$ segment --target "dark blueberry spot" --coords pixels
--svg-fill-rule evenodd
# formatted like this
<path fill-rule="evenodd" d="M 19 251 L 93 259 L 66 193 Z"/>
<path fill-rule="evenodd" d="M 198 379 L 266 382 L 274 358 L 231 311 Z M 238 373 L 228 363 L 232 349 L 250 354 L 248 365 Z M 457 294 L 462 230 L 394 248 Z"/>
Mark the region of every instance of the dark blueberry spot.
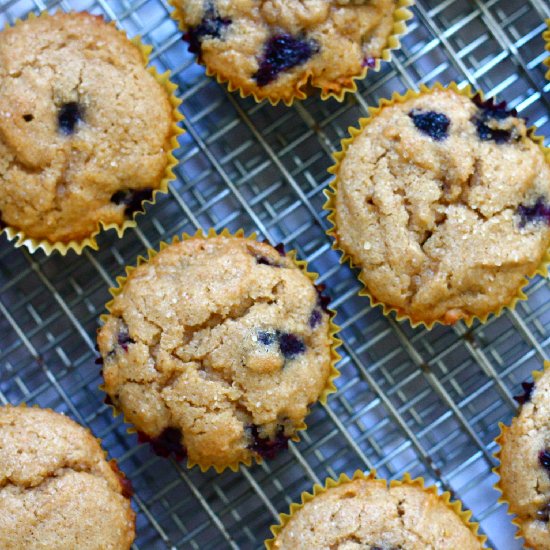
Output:
<path fill-rule="evenodd" d="M 272 37 L 266 42 L 262 58 L 258 70 L 253 76 L 260 87 L 266 85 L 275 80 L 280 72 L 291 69 L 299 65 L 304 63 L 319 51 L 319 45 L 314 41 L 295 37 L 289 34 L 280 34 Z"/>
<path fill-rule="evenodd" d="M 513 398 L 518 402 L 518 404 L 522 405 L 530 401 L 534 387 L 534 383 L 526 382 L 521 383 L 524 393 Z"/>
<path fill-rule="evenodd" d="M 103 365 L 104 361 L 102 357 L 97 357 L 94 362 L 97 365 Z"/>
<path fill-rule="evenodd" d="M 120 347 L 127 353 L 129 344 L 134 344 L 135 342 L 129 335 L 128 327 L 124 324 L 120 330 L 117 336 L 117 342 Z"/>
<path fill-rule="evenodd" d="M 450 124 L 450 119 L 444 114 L 431 111 L 427 111 L 412 110 L 409 114 L 416 128 L 436 141 L 442 141 L 448 137 L 448 131 Z"/>
<path fill-rule="evenodd" d="M 277 337 L 276 334 L 277 333 L 265 331 L 258 331 L 257 335 L 258 341 L 262 344 L 266 346 L 269 346 L 275 343 Z"/>
<path fill-rule="evenodd" d="M 503 120 L 511 116 L 516 117 L 518 113 L 515 109 L 509 109 L 508 110 L 506 100 L 496 104 L 494 98 L 490 98 L 486 100 L 482 100 L 480 94 L 476 94 L 472 100 L 482 112 L 484 117 L 500 120 Z"/>
<path fill-rule="evenodd" d="M 306 348 L 305 344 L 301 338 L 295 335 L 288 333 L 279 333 L 278 336 L 279 341 L 279 345 L 281 352 L 286 359 L 291 359 L 305 352 Z"/>
<path fill-rule="evenodd" d="M 70 102 L 62 105 L 58 112 L 58 123 L 59 131 L 64 134 L 67 135 L 73 134 L 78 124 L 83 121 L 83 109 L 77 102 Z"/>
<path fill-rule="evenodd" d="M 34 120 L 34 116 L 31 114 L 24 114 L 22 118 L 23 118 L 25 122 L 32 122 L 30 121 Z"/>
<path fill-rule="evenodd" d="M 127 190 L 121 190 L 113 194 L 110 200 L 117 205 L 125 204 L 125 216 L 129 217 L 134 213 L 142 210 L 143 206 L 142 205 L 143 201 L 151 200 L 153 195 L 153 189 L 149 188 L 143 188 L 145 189 Z"/>
<path fill-rule="evenodd" d="M 0 231 L 6 228 L 7 226 L 4 221 L 3 222 L 1 211 L 0 214 Z"/>
<path fill-rule="evenodd" d="M 478 136 L 482 141 L 487 141 L 491 140 L 498 144 L 506 143 L 510 141 L 512 134 L 511 130 L 498 129 L 492 128 L 487 125 L 485 120 L 475 120 Z"/>
<path fill-rule="evenodd" d="M 534 205 L 526 205 L 522 204 L 518 207 L 517 211 L 521 219 L 520 226 L 522 229 L 528 223 L 532 223 L 543 222 L 550 226 L 550 207 L 543 197 L 539 197 Z"/>
<path fill-rule="evenodd" d="M 548 450 L 544 450 L 539 453 L 538 457 L 539 461 L 539 464 L 544 468 L 550 473 L 550 451 Z"/>
<path fill-rule="evenodd" d="M 284 244 L 280 243 L 274 246 L 274 247 L 280 255 L 284 257 L 285 255 L 285 248 Z"/>
<path fill-rule="evenodd" d="M 151 437 L 142 432 L 138 432 L 138 441 L 141 443 L 149 443 L 154 452 L 158 455 L 164 457 L 169 457 L 172 453 L 178 462 L 179 461 L 183 460 L 187 454 L 185 448 L 181 443 L 182 435 L 180 429 L 172 427 L 167 427 L 158 437 Z"/>
<path fill-rule="evenodd" d="M 315 308 L 312 312 L 309 319 L 309 326 L 313 329 L 315 328 L 321 323 L 322 319 L 322 313 L 319 309 Z"/>
<path fill-rule="evenodd" d="M 541 521 L 548 522 L 550 518 L 550 503 L 547 503 L 544 507 L 537 511 L 536 515 L 539 520 Z"/>
<path fill-rule="evenodd" d="M 504 129 L 492 128 L 489 123 L 491 121 L 500 121 L 505 120 L 510 117 L 516 117 L 518 112 L 514 109 L 508 109 L 505 101 L 496 104 L 493 98 L 483 101 L 478 93 L 473 99 L 473 101 L 479 109 L 479 112 L 473 121 L 476 127 L 479 138 L 483 141 L 487 141 L 491 140 L 498 144 L 508 143 L 512 138 L 514 133 L 514 129 L 508 130 Z"/>
<path fill-rule="evenodd" d="M 190 28 L 183 38 L 189 43 L 189 51 L 200 56 L 202 43 L 203 39 L 208 38 L 222 38 L 226 29 L 233 21 L 228 18 L 221 18 L 217 12 L 211 1 L 206 9 L 205 14 L 199 25 Z"/>
<path fill-rule="evenodd" d="M 326 286 L 323 284 L 315 285 L 318 297 L 318 303 L 322 310 L 329 314 L 329 307 L 331 300 L 331 298 L 325 295 Z"/>
<path fill-rule="evenodd" d="M 367 56 L 369 57 L 365 57 L 362 63 L 363 67 L 374 68 L 376 67 L 376 63 L 377 59 L 373 57 Z"/>
<path fill-rule="evenodd" d="M 274 439 L 260 437 L 258 427 L 257 425 L 253 424 L 246 427 L 247 434 L 252 441 L 253 442 L 246 447 L 264 459 L 273 459 L 278 452 L 288 447 L 288 441 L 290 438 L 284 434 L 284 427 L 281 425 L 278 426 Z"/>

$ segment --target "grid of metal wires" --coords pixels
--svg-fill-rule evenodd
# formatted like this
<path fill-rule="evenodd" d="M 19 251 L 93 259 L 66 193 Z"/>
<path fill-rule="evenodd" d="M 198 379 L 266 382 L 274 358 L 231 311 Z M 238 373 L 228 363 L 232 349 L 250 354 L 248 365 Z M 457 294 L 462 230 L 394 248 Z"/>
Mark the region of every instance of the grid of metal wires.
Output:
<path fill-rule="evenodd" d="M 314 98 L 288 109 L 241 99 L 206 77 L 182 41 L 166 0 L 110 0 L 84 1 L 1 0 L 0 25 L 9 24 L 33 11 L 83 9 L 102 14 L 155 47 L 153 61 L 160 69 L 171 69 L 182 99 L 186 133 L 181 139 L 176 183 L 121 241 L 110 231 L 100 238 L 100 251 L 62 257 L 16 250 L 2 237 L 0 252 L 0 403 L 32 403 L 62 411 L 93 430 L 132 481 L 137 492 L 133 503 L 138 513 L 136 548 L 260 548 L 278 514 L 314 483 L 343 472 L 376 468 L 381 476 L 395 478 L 408 471 L 453 492 L 474 514 L 493 547 L 509 550 L 520 546 L 503 506 L 498 506 L 492 470 L 499 421 L 509 421 L 517 408 L 512 396 L 548 355 L 550 343 L 550 288 L 546 280 L 535 279 L 529 287 L 529 300 L 482 326 L 416 330 L 387 318 L 357 295 L 359 285 L 354 272 L 338 262 L 339 254 L 331 250 L 323 204 L 332 152 L 361 115 L 381 98 L 433 81 L 469 83 L 507 101 L 544 134 L 550 134 L 549 99 L 550 83 L 545 80 L 543 32 L 550 14 L 548 0 L 418 0 L 402 50 L 394 55 L 394 61 L 361 83 L 359 93 L 342 103 Z M 298 250 L 325 283 L 336 307 L 344 341 L 338 390 L 326 406 L 314 406 L 303 439 L 273 460 L 235 473 L 204 473 L 157 457 L 125 431 L 127 426 L 104 405 L 94 347 L 95 331 L 116 276 L 141 253 L 174 235 L 207 227 L 256 230 L 260 236 Z"/>

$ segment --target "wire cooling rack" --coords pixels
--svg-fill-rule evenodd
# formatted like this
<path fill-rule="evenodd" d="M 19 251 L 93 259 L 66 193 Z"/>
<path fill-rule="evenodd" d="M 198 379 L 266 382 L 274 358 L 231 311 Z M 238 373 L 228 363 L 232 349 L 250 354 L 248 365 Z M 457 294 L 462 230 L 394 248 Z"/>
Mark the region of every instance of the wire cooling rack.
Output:
<path fill-rule="evenodd" d="M 327 222 L 322 207 L 332 152 L 351 125 L 382 97 L 433 81 L 468 83 L 505 99 L 544 134 L 550 134 L 549 99 L 550 83 L 545 80 L 543 32 L 550 10 L 548 0 L 418 0 L 402 49 L 388 66 L 359 85 L 360 92 L 341 103 L 312 99 L 288 109 L 241 99 L 209 79 L 187 51 L 165 0 L 44 2 L 39 0 L 4 0 L 0 2 L 0 24 L 13 23 L 17 17 L 47 9 L 86 9 L 115 20 L 132 35 L 138 34 L 155 47 L 153 62 L 161 69 L 171 69 L 182 99 L 186 133 L 181 139 L 176 183 L 121 241 L 110 231 L 100 238 L 100 251 L 49 257 L 14 248 L 3 236 L 0 240 L 0 403 L 32 403 L 62 411 L 91 428 L 132 481 L 136 492 L 133 505 L 138 513 L 136 548 L 260 548 L 278 514 L 314 483 L 343 472 L 376 468 L 381 476 L 396 479 L 408 471 L 451 491 L 471 509 L 495 548 L 508 550 L 521 547 L 493 486 L 498 421 L 509 422 L 517 407 L 512 397 L 533 369 L 540 368 L 550 349 L 550 286 L 539 277 L 530 284 L 528 301 L 482 326 L 414 330 L 385 317 L 356 294 L 360 287 L 352 270 L 340 264 L 325 233 Z M 116 276 L 141 253 L 173 235 L 210 227 L 246 230 L 298 250 L 329 288 L 344 338 L 338 394 L 332 396 L 327 406 L 314 406 L 301 441 L 272 461 L 234 473 L 204 473 L 152 455 L 104 405 L 93 342 L 99 318 Z"/>

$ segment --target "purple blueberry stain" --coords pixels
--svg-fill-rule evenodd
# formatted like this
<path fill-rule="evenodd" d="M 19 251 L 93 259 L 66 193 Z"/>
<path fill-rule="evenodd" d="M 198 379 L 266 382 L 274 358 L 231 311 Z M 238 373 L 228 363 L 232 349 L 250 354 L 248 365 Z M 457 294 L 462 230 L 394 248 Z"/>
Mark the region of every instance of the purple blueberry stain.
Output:
<path fill-rule="evenodd" d="M 493 141 L 498 144 L 508 143 L 514 137 L 520 137 L 515 135 L 514 129 L 509 130 L 496 128 L 493 128 L 489 125 L 490 121 L 501 121 L 511 117 L 516 117 L 518 112 L 514 109 L 508 109 L 505 101 L 496 104 L 493 98 L 483 101 L 478 93 L 472 100 L 479 109 L 478 114 L 474 117 L 473 121 L 476 127 L 478 137 L 483 141 Z"/>
<path fill-rule="evenodd" d="M 415 109 L 408 113 L 416 128 L 422 133 L 430 137 L 436 141 L 442 141 L 448 138 L 448 132 L 451 122 L 449 118 L 445 114 L 432 111 L 422 111 Z"/>
<path fill-rule="evenodd" d="M 266 346 L 270 346 L 274 344 L 276 342 L 277 338 L 277 334 L 274 332 L 260 330 L 262 331 L 258 331 L 257 336 L 258 342 Z"/>
<path fill-rule="evenodd" d="M 517 212 L 520 217 L 520 228 L 524 228 L 527 224 L 544 223 L 550 226 L 550 206 L 546 201 L 544 197 L 539 197 L 535 203 L 531 205 L 520 204 L 518 207 Z"/>
<path fill-rule="evenodd" d="M 111 197 L 110 201 L 116 205 L 125 205 L 125 217 L 131 217 L 136 211 L 141 211 L 143 207 L 142 205 L 143 201 L 150 201 L 153 196 L 153 188 L 145 188 L 143 189 L 134 189 L 136 190 L 129 189 L 117 191 Z"/>
<path fill-rule="evenodd" d="M 532 394 L 534 387 L 534 382 L 524 382 L 521 384 L 523 389 L 523 393 L 513 397 L 518 403 L 519 405 L 523 405 L 531 400 Z"/>
<path fill-rule="evenodd" d="M 244 427 L 248 437 L 251 441 L 247 448 L 263 459 L 273 459 L 279 451 L 287 448 L 290 437 L 286 436 L 284 432 L 284 426 L 280 425 L 277 428 L 274 438 L 261 437 L 259 433 L 259 426 L 252 424 Z"/>
<path fill-rule="evenodd" d="M 364 58 L 362 64 L 363 67 L 371 68 L 375 68 L 376 66 L 377 59 L 373 57 L 369 56 L 368 56 Z"/>
<path fill-rule="evenodd" d="M 223 39 L 227 28 L 231 25 L 232 21 L 230 18 L 224 18 L 220 17 L 215 7 L 213 2 L 209 2 L 205 10 L 205 13 L 201 21 L 197 26 L 191 27 L 183 37 L 189 44 L 189 51 L 200 56 L 202 52 L 202 41 L 207 38 L 212 39 L 212 38 Z"/>
<path fill-rule="evenodd" d="M 284 33 L 273 36 L 266 42 L 258 70 L 253 76 L 259 86 L 263 87 L 274 81 L 280 73 L 289 70 L 306 62 L 315 54 L 319 52 L 319 45 L 313 40 L 307 40 L 301 37 L 297 37 Z"/>
<path fill-rule="evenodd" d="M 323 284 L 315 285 L 316 291 L 318 296 L 317 301 L 318 304 L 324 312 L 329 313 L 329 306 L 331 301 L 330 297 L 325 295 L 326 286 Z"/>
<path fill-rule="evenodd" d="M 2 214 L 0 211 L 0 231 L 1 231 L 7 227 L 6 223 L 5 223 L 2 218 Z"/>
<path fill-rule="evenodd" d="M 138 432 L 138 441 L 141 443 L 149 443 L 154 452 L 158 455 L 166 458 L 172 455 L 179 461 L 183 460 L 187 455 L 186 450 L 182 443 L 182 434 L 180 428 L 168 427 L 158 436 L 152 437 L 142 432 Z"/>
<path fill-rule="evenodd" d="M 129 333 L 128 326 L 124 323 L 117 335 L 117 343 L 126 353 L 128 350 L 128 346 L 136 342 L 130 337 Z"/>
<path fill-rule="evenodd" d="M 280 331 L 273 331 L 259 330 L 257 333 L 257 341 L 263 345 L 269 347 L 277 343 L 280 351 L 285 358 L 286 359 L 292 359 L 305 352 L 306 346 L 303 340 L 298 336 L 293 334 Z"/>
<path fill-rule="evenodd" d="M 309 326 L 313 329 L 320 325 L 322 320 L 322 311 L 316 308 L 312 311 L 308 321 Z"/>
<path fill-rule="evenodd" d="M 516 117 L 518 113 L 515 109 L 508 109 L 506 101 L 496 103 L 493 97 L 483 101 L 480 94 L 476 94 L 472 100 L 485 117 L 499 120 L 503 120 L 511 116 Z"/>
<path fill-rule="evenodd" d="M 306 349 L 306 346 L 303 340 L 299 337 L 293 334 L 289 333 L 278 333 L 279 347 L 283 356 L 287 359 L 292 359 L 299 355 L 304 353 Z"/>
<path fill-rule="evenodd" d="M 280 243 L 276 245 L 272 248 L 275 248 L 280 255 L 280 256 L 284 257 L 286 253 L 284 244 Z"/>
<path fill-rule="evenodd" d="M 76 132 L 77 127 L 84 119 L 84 112 L 82 106 L 76 102 L 64 103 L 59 109 L 58 114 L 58 126 L 60 133 L 61 133 L 67 136 L 71 135 Z"/>
<path fill-rule="evenodd" d="M 538 456 L 539 463 L 550 475 L 550 450 L 546 449 L 541 451 L 540 452 Z"/>

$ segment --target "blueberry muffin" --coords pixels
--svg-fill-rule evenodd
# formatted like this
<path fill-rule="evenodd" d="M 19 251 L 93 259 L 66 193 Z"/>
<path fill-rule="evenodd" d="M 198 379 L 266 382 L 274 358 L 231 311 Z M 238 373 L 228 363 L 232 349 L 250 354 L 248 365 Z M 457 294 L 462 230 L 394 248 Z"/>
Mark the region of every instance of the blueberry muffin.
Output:
<path fill-rule="evenodd" d="M 32 239 L 54 243 L 80 242 L 97 232 L 100 224 L 120 226 L 143 206 L 141 201 L 152 198 L 154 191 L 160 188 L 171 163 L 170 154 L 177 131 L 175 109 L 166 85 L 161 84 L 145 66 L 147 61 L 144 49 L 128 40 L 125 34 L 99 17 L 84 13 L 58 13 L 51 15 L 45 13 L 4 29 L 0 34 L 0 213 L 2 224 Z"/>
<path fill-rule="evenodd" d="M 121 550 L 130 548 L 134 539 L 135 516 L 130 506 L 130 486 L 118 469 L 114 461 L 107 462 L 99 444 L 89 431 L 62 415 L 49 410 L 35 408 L 3 406 L 0 411 L 0 548 L 7 550 L 64 550 L 68 549 L 91 550 Z"/>
<path fill-rule="evenodd" d="M 469 324 L 475 316 L 483 320 L 514 302 L 527 279 L 540 269 L 550 243 L 550 164 L 548 155 L 515 112 L 491 101 L 483 102 L 478 95 L 472 98 L 455 87 L 439 88 L 385 102 L 344 144 L 344 151 L 336 155 L 338 164 L 331 171 L 337 175 L 327 205 L 334 228 L 329 232 L 336 238 L 336 245 L 361 271 L 360 278 L 374 304 L 380 304 L 417 324 L 452 323 L 464 318 Z"/>
<path fill-rule="evenodd" d="M 388 488 L 386 480 L 356 475 L 352 481 L 345 477 L 338 483 L 332 482 L 327 490 L 316 491 L 315 496 L 307 495 L 303 506 L 292 508 L 290 517 L 282 515 L 283 525 L 272 528 L 275 538 L 265 542 L 269 550 L 293 550 L 298 548 L 352 550 L 389 550 L 396 549 L 419 550 L 477 550 L 483 547 L 483 538 L 477 535 L 477 526 L 468 522 L 469 514 L 461 512 L 459 504 L 450 505 L 447 495 L 440 497 L 434 489 L 424 489 L 422 483 L 412 482 L 408 478 L 403 482 L 392 482 Z"/>
<path fill-rule="evenodd" d="M 171 244 L 147 262 L 132 270 L 108 308 L 110 312 L 98 334 L 98 345 L 103 362 L 104 389 L 115 408 L 120 410 L 159 454 L 175 454 L 178 459 L 187 454 L 190 465 L 198 464 L 204 469 L 212 466 L 219 470 L 256 459 L 270 458 L 303 428 L 308 407 L 326 393 L 333 374 L 333 340 L 327 303 L 311 280 L 293 260 L 267 244 L 244 238 L 225 235 L 206 238 L 196 236 Z"/>
<path fill-rule="evenodd" d="M 296 97 L 304 99 L 309 87 L 321 89 L 323 98 L 332 95 L 341 96 L 345 90 L 354 90 L 354 79 L 365 76 L 368 67 L 379 67 L 381 59 L 389 59 L 389 50 L 399 45 L 394 35 L 405 32 L 403 21 L 409 16 L 408 10 L 400 7 L 412 3 L 407 0 L 375 0 L 365 1 L 325 0 L 264 0 L 260 1 L 244 0 L 207 0 L 203 2 L 192 0 L 172 0 L 191 52 L 197 54 L 201 63 L 205 64 L 209 72 L 223 82 L 229 82 L 231 90 L 238 89 L 245 95 L 252 94 L 259 100 L 266 98 L 275 103 L 282 99 L 288 104 Z"/>
<path fill-rule="evenodd" d="M 516 514 L 515 524 L 519 526 L 521 536 L 525 538 L 527 548 L 550 549 L 550 372 L 548 368 L 534 384 L 524 384 L 525 394 L 519 400 L 522 405 L 517 416 L 509 427 L 502 426 L 502 432 L 497 441 L 501 446 L 499 454 L 500 464 L 497 472 L 500 477 L 498 487 L 502 492 L 502 500 L 508 503 L 510 513 Z"/>

